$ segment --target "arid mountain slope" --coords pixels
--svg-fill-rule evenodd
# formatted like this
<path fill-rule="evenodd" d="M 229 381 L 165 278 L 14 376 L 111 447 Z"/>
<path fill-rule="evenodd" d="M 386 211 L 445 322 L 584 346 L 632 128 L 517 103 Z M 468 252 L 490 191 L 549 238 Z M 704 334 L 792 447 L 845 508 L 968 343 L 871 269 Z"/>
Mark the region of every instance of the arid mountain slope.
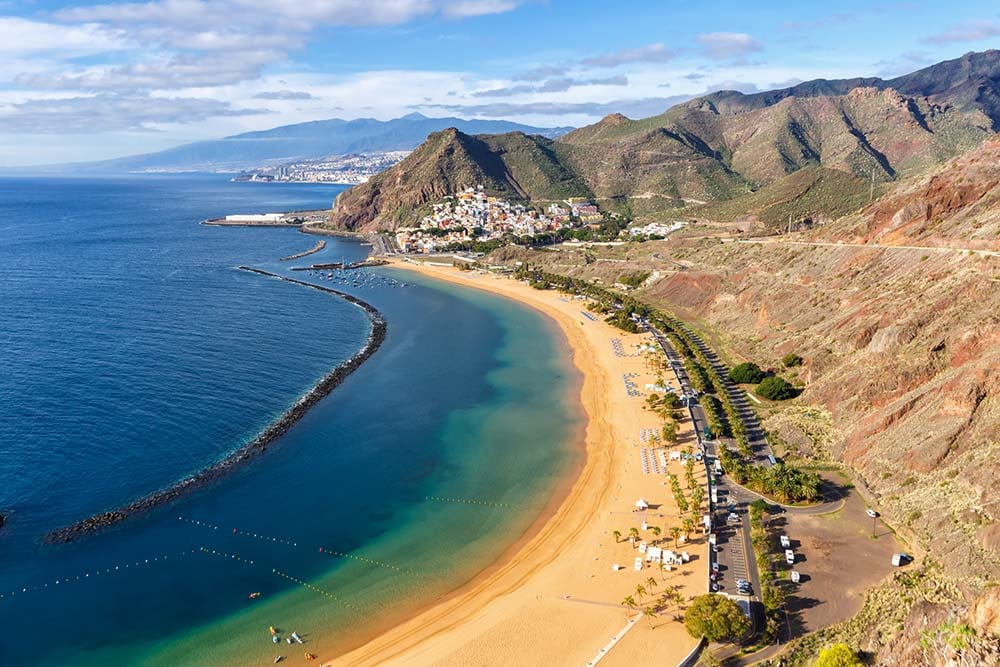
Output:
<path fill-rule="evenodd" d="M 883 244 L 910 244 L 940 246 L 957 245 L 966 248 L 1000 250 L 1000 139 L 994 138 L 984 143 L 981 148 L 954 159 L 942 168 L 908 186 L 899 188 L 875 204 L 861 216 L 849 218 L 823 233 L 838 240 L 871 242 Z"/>
<path fill-rule="evenodd" d="M 893 80 L 867 79 L 809 82 L 787 89 L 754 95 L 720 92 L 676 106 L 661 115 L 635 121 L 617 114 L 553 140 L 516 133 L 472 137 L 453 130 L 433 134 L 410 158 L 376 178 L 339 196 L 331 215 L 331 226 L 349 229 L 387 229 L 416 220 L 421 206 L 462 186 L 482 183 L 490 193 L 539 204 L 571 195 L 595 196 L 604 209 L 626 211 L 640 218 L 703 214 L 697 207 L 722 202 L 751 205 L 757 192 L 771 190 L 761 198 L 812 193 L 806 206 L 781 206 L 759 219 L 772 226 L 780 218 L 804 209 L 807 216 L 830 219 L 854 210 L 874 182 L 882 184 L 917 176 L 971 149 L 1000 127 L 1000 52 L 990 51 L 948 61 Z M 811 170 L 815 177 L 788 180 L 802 170 Z M 800 187 L 806 182 L 822 184 L 821 190 Z"/>

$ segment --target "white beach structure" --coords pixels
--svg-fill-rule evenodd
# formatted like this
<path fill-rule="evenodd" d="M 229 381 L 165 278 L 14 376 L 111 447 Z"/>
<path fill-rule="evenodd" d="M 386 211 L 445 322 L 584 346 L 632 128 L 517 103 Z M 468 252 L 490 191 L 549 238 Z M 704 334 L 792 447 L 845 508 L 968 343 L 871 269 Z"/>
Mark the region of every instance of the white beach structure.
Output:
<path fill-rule="evenodd" d="M 226 215 L 224 219 L 228 222 L 259 223 L 277 223 L 282 221 L 284 214 L 280 213 L 266 213 L 262 214 L 242 214 Z"/>
<path fill-rule="evenodd" d="M 643 499 L 645 498 L 641 498 L 635 502 L 635 506 L 638 510 L 643 511 L 647 510 L 649 508 L 649 504 Z"/>

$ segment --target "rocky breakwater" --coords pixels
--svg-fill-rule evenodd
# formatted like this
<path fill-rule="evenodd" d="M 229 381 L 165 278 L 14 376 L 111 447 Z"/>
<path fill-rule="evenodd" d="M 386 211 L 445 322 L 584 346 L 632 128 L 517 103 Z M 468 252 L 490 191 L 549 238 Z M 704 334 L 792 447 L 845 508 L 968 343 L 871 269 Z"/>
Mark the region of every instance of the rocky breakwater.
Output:
<path fill-rule="evenodd" d="M 384 317 L 374 306 L 352 295 L 330 288 L 316 285 L 250 267 L 240 266 L 242 270 L 300 285 L 335 295 L 363 309 L 369 317 L 372 327 L 366 343 L 357 353 L 319 380 L 316 385 L 253 439 L 223 459 L 187 478 L 119 508 L 98 514 L 48 533 L 43 540 L 49 543 L 65 543 L 109 527 L 164 504 L 220 478 L 240 465 L 263 453 L 314 405 L 331 392 L 378 350 L 386 337 L 387 327 Z"/>

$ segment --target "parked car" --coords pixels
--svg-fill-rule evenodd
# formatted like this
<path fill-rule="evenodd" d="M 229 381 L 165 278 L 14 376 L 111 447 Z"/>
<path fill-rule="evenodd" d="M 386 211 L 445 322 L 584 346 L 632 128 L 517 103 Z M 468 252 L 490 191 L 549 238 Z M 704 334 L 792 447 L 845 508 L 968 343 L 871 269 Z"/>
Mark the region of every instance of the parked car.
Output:
<path fill-rule="evenodd" d="M 879 517 L 879 513 L 873 509 L 869 508 L 866 511 L 867 515 L 872 518 L 876 518 Z"/>
<path fill-rule="evenodd" d="M 727 520 L 730 522 L 737 522 L 737 524 L 740 520 L 740 516 L 737 514 L 732 512 L 728 515 Z"/>
<path fill-rule="evenodd" d="M 795 556 L 794 551 L 790 549 L 786 549 L 785 554 L 785 559 L 788 564 L 795 564 Z"/>

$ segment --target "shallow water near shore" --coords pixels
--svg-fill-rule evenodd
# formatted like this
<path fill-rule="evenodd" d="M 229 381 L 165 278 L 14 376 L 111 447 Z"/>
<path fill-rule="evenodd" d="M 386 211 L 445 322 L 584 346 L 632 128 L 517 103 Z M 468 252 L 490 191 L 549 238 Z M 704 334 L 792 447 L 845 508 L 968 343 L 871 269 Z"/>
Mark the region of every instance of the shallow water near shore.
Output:
<path fill-rule="evenodd" d="M 301 262 L 355 260 L 368 250 L 353 242 L 329 238 L 326 250 L 299 261 L 276 261 L 314 245 L 316 238 L 281 229 L 221 229 L 196 225 L 202 219 L 228 213 L 327 206 L 339 189 L 321 186 L 231 184 L 215 176 L 108 181 L 0 180 L 0 350 L 7 373 L 0 377 L 0 506 L 10 522 L 0 533 L 0 611 L 5 629 L 0 664 L 270 664 L 278 652 L 297 665 L 306 649 L 325 657 L 471 578 L 524 533 L 581 455 L 572 445 L 579 422 L 572 390 L 578 381 L 554 325 L 530 310 L 504 299 L 389 269 L 376 272 L 408 285 L 373 279 L 353 284 L 320 283 L 350 292 L 379 308 L 388 320 L 388 336 L 380 351 L 312 410 L 259 459 L 193 495 L 78 543 L 55 547 L 39 544 L 43 532 L 154 491 L 225 455 L 253 436 L 324 374 L 361 347 L 370 326 L 362 311 L 330 295 L 233 269 L 240 263 L 315 281 L 318 277 L 288 270 Z M 271 644 L 267 626 L 301 633 L 306 647 Z"/>

